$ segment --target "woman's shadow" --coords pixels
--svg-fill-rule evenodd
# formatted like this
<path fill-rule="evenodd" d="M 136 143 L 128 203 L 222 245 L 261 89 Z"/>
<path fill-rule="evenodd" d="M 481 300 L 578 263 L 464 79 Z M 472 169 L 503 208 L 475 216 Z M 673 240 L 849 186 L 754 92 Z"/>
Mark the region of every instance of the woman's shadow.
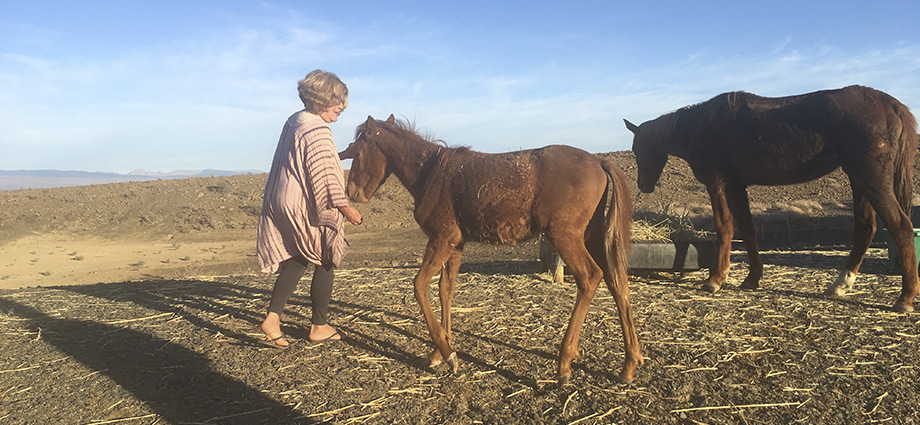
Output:
<path fill-rule="evenodd" d="M 0 298 L 0 309 L 25 320 L 22 325 L 27 328 L 41 329 L 41 339 L 93 371 L 100 371 L 140 400 L 167 423 L 271 424 L 295 422 L 296 414 L 291 409 L 238 381 L 212 370 L 207 358 L 180 345 L 134 330 L 90 321 L 55 318 L 35 309 L 4 298 Z M 27 423 L 40 418 L 21 418 Z M 26 416 L 30 412 L 19 412 Z"/>

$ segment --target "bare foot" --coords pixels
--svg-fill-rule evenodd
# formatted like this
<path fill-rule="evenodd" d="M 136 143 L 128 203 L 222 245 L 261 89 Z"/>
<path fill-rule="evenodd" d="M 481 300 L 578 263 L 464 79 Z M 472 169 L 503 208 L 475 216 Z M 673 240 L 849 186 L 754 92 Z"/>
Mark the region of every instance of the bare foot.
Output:
<path fill-rule="evenodd" d="M 310 341 L 335 341 L 340 340 L 348 335 L 343 331 L 337 330 L 330 325 L 326 324 L 324 325 L 311 325 L 309 336 Z"/>
<path fill-rule="evenodd" d="M 281 325 L 280 316 L 275 313 L 269 313 L 261 324 L 260 328 L 271 343 L 280 347 L 286 347 L 290 345 L 289 342 L 284 339 L 284 335 L 281 330 Z"/>

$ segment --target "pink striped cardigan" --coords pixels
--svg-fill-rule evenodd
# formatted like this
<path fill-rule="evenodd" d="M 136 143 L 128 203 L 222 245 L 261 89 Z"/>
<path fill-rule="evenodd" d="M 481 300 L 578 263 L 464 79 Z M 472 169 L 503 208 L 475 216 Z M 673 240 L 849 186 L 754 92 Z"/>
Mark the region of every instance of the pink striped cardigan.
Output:
<path fill-rule="evenodd" d="M 348 251 L 348 243 L 344 237 L 344 218 L 337 207 L 349 205 L 344 189 L 345 185 L 344 174 L 331 131 L 326 123 L 317 115 L 302 110 L 292 115 L 285 124 L 275 153 L 264 194 L 257 235 L 257 251 L 261 270 L 268 273 L 277 272 L 282 261 L 301 255 L 314 264 L 331 263 L 338 266 Z"/>

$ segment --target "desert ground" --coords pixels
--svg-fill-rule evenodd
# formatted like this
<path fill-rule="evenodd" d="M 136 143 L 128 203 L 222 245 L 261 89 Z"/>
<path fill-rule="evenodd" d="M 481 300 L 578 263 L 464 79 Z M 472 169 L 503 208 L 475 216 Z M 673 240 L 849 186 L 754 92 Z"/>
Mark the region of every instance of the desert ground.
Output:
<path fill-rule="evenodd" d="M 536 240 L 510 247 L 467 245 L 453 305 L 453 342 L 460 358 L 460 372 L 451 375 L 443 366 L 429 368 L 424 359 L 433 346 L 410 287 L 427 240 L 412 219 L 412 199 L 394 178 L 387 182 L 370 203 L 356 205 L 366 218 L 363 225 L 346 227 L 353 248 L 336 277 L 331 321 L 350 333 L 345 341 L 314 344 L 305 339 L 310 310 L 308 283 L 298 288 L 285 313 L 285 331 L 295 344 L 283 351 L 261 345 L 258 324 L 268 303 L 274 276 L 259 272 L 255 256 L 255 229 L 266 175 L 184 179 L 0 192 L 0 356 L 0 422 L 15 424 L 61 423 L 74 424 L 448 424 L 497 423 L 546 424 L 920 423 L 920 315 L 888 312 L 900 289 L 900 277 L 892 271 L 884 242 L 878 236 L 864 263 L 852 294 L 839 300 L 820 296 L 846 258 L 852 224 L 850 191 L 846 176 L 839 171 L 811 183 L 786 187 L 756 187 L 749 190 L 766 267 L 760 291 L 737 289 L 746 272 L 746 257 L 738 245 L 732 254 L 732 273 L 723 292 L 708 295 L 697 287 L 708 271 L 631 273 L 630 280 L 632 307 L 645 361 L 631 385 L 614 380 L 623 360 L 622 338 L 612 297 L 602 289 L 595 298 L 584 327 L 571 384 L 559 387 L 554 380 L 558 348 L 574 302 L 575 286 L 571 276 L 558 284 L 540 270 Z M 637 198 L 636 217 L 653 222 L 666 216 L 711 229 L 707 194 L 682 162 L 672 158 L 657 191 Z M 623 168 L 635 187 L 635 161 L 629 152 L 607 153 Z"/>

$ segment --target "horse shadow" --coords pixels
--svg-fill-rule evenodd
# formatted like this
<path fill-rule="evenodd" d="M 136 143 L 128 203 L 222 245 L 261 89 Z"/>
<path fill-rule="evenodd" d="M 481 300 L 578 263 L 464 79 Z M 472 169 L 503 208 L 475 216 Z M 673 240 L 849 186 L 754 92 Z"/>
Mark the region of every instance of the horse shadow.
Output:
<path fill-rule="evenodd" d="M 428 353 L 410 353 L 405 349 L 393 343 L 388 336 L 394 333 L 423 343 L 428 350 L 434 350 L 434 345 L 427 333 L 421 335 L 391 324 L 381 322 L 377 328 L 383 329 L 382 336 L 372 335 L 352 329 L 348 331 L 369 342 L 363 342 L 358 339 L 348 338 L 348 343 L 377 355 L 393 359 L 423 372 L 446 370 L 446 366 L 431 368 L 426 357 Z M 453 326 L 452 334 L 466 339 L 465 345 L 470 341 L 477 341 L 494 346 L 499 346 L 514 352 L 516 356 L 524 356 L 541 357 L 548 360 L 558 360 L 558 354 L 536 349 L 526 348 L 508 341 L 479 334 Z M 483 370 L 494 370 L 496 374 L 511 382 L 519 383 L 535 390 L 539 388 L 536 378 L 521 375 L 464 351 L 458 350 L 457 355 L 463 361 Z M 332 302 L 350 312 L 357 312 L 356 317 L 365 321 L 377 321 L 376 315 L 384 314 L 398 320 L 412 320 L 424 325 L 424 320 L 412 315 L 404 314 L 374 305 L 344 302 Z"/>
<path fill-rule="evenodd" d="M 256 298 L 263 298 L 265 303 L 259 307 L 267 307 L 269 291 L 225 282 L 218 283 L 192 280 L 178 280 L 135 283 L 59 287 L 65 290 L 110 301 L 130 302 L 154 311 L 175 313 L 184 320 L 213 334 L 221 334 L 236 340 L 235 345 L 257 345 L 258 341 L 242 332 L 205 318 L 231 313 L 238 319 L 252 323 L 255 330 L 262 317 L 258 310 L 227 308 L 232 305 Z M 354 336 L 342 341 L 356 348 L 388 358 L 422 372 L 431 372 L 425 353 L 412 353 L 392 342 L 394 333 L 430 346 L 431 342 L 427 334 L 421 335 L 391 324 L 380 323 L 381 336 L 372 335 L 343 324 L 342 328 Z M 380 306 L 334 300 L 330 304 L 331 312 L 341 317 L 352 316 L 363 321 L 376 321 L 375 315 L 384 314 L 397 319 L 419 320 L 420 318 Z M 289 318 L 288 323 L 302 322 L 307 324 L 310 318 L 302 312 L 309 312 L 312 306 L 308 296 L 296 296 L 291 298 L 285 313 Z M 480 338 L 489 343 L 504 346 L 512 350 L 553 359 L 555 355 L 537 350 L 530 350 L 502 341 L 455 329 L 454 333 L 471 339 Z M 457 352 L 461 359 L 484 369 L 495 369 L 498 374 L 513 382 L 526 382 L 527 378 L 517 375 L 510 371 L 492 367 L 488 362 L 465 353 Z M 304 327 L 284 325 L 283 331 L 294 339 L 307 340 L 308 332 Z"/>
<path fill-rule="evenodd" d="M 765 266 L 776 266 L 792 268 L 806 268 L 812 270 L 836 271 L 841 269 L 849 253 L 849 247 L 841 246 L 819 246 L 810 248 L 806 251 L 791 250 L 787 251 L 760 253 Z M 754 291 L 767 292 L 778 296 L 798 298 L 813 301 L 830 301 L 860 309 L 888 311 L 891 307 L 883 304 L 859 301 L 855 298 L 843 297 L 829 297 L 824 294 L 824 289 L 829 282 L 818 281 L 813 292 L 793 289 L 779 289 L 764 285 L 755 290 L 741 288 L 731 285 L 725 285 L 720 293 L 736 291 L 744 293 Z M 706 276 L 697 274 L 698 280 L 687 278 L 686 273 L 674 272 L 645 271 L 631 274 L 645 279 L 649 285 L 673 287 L 690 292 L 710 293 L 700 288 L 699 283 Z M 899 275 L 887 258 L 865 257 L 859 271 L 859 275 L 870 274 L 892 276 Z M 734 251 L 732 255 L 732 273 L 746 273 L 747 253 Z M 764 273 L 764 278 L 770 278 L 771 271 L 768 267 Z"/>
<path fill-rule="evenodd" d="M 263 347 L 258 340 L 233 327 L 208 319 L 232 313 L 237 322 L 249 322 L 255 334 L 267 308 L 271 285 L 268 281 L 265 288 L 231 283 L 194 280 L 165 280 L 61 287 L 57 288 L 111 302 L 129 302 L 154 311 L 174 313 L 183 320 L 212 334 L 220 334 L 233 339 L 232 345 Z M 418 341 L 428 350 L 434 348 L 426 329 L 419 333 L 382 321 L 377 328 L 380 332 L 373 335 L 345 324 L 341 327 L 354 336 L 342 341 L 357 349 L 393 360 L 420 372 L 445 371 L 444 366 L 432 369 L 428 364 L 427 351 L 420 353 L 411 352 L 405 347 L 393 342 L 395 334 Z M 180 345 L 128 330 L 113 328 L 133 335 L 124 342 L 135 351 L 134 356 L 142 356 L 143 346 L 168 346 L 147 363 L 163 367 L 183 365 L 185 369 L 200 371 L 213 382 L 224 380 L 236 383 L 225 387 L 258 396 L 260 404 L 272 401 L 258 391 L 228 377 L 208 371 L 206 358 L 190 351 Z M 180 398 L 193 401 L 192 405 L 208 403 L 203 400 L 195 400 L 208 393 L 180 381 L 175 387 L 190 388 L 164 398 L 154 392 L 144 391 L 148 387 L 157 387 L 149 382 L 112 377 L 154 408 L 163 416 L 188 422 L 185 412 L 173 404 L 171 399 Z M 340 317 L 354 316 L 357 320 L 377 322 L 379 313 L 400 320 L 408 319 L 424 324 L 424 320 L 414 315 L 402 313 L 398 308 L 333 299 L 330 305 L 331 312 Z M 510 351 L 512 356 L 526 356 L 558 361 L 558 353 L 536 348 L 528 348 L 507 340 L 489 336 L 455 326 L 453 333 L 472 345 L 476 341 Z M 539 261 L 513 261 L 469 262 L 465 273 L 531 275 L 539 272 Z M 491 370 L 508 381 L 528 386 L 535 391 L 541 389 L 536 377 L 522 375 L 465 351 L 459 349 L 457 354 L 462 361 L 482 370 Z M 312 305 L 308 296 L 295 296 L 289 300 L 285 313 L 288 323 L 309 323 L 309 315 Z M 116 371 L 107 362 L 85 363 L 96 370 L 108 369 L 113 375 L 128 377 L 134 374 L 135 365 L 129 362 L 120 362 Z M 617 373 L 594 369 L 581 362 L 575 362 L 572 370 L 617 383 Z M 308 332 L 304 327 L 287 325 L 282 330 L 294 339 L 307 340 Z M 87 328 L 99 327 L 95 332 L 101 335 L 111 332 L 111 326 L 83 320 L 82 325 Z M 83 338 L 60 341 L 63 351 L 80 349 Z M 91 350 L 81 356 L 88 358 L 113 358 L 103 350 L 95 357 Z M 283 405 L 272 406 L 275 417 L 294 414 L 288 410 L 276 413 Z M 245 400 L 252 398 L 247 395 L 238 397 Z M 144 338 L 153 340 L 146 344 Z"/>
<path fill-rule="evenodd" d="M 230 377 L 210 370 L 208 358 L 180 345 L 142 332 L 92 321 L 59 318 L 50 316 L 33 308 L 5 298 L 0 298 L 0 309 L 25 320 L 26 327 L 42 329 L 42 340 L 83 365 L 106 376 L 140 400 L 167 423 L 195 423 L 252 424 L 291 423 L 296 416 L 290 408 Z"/>

